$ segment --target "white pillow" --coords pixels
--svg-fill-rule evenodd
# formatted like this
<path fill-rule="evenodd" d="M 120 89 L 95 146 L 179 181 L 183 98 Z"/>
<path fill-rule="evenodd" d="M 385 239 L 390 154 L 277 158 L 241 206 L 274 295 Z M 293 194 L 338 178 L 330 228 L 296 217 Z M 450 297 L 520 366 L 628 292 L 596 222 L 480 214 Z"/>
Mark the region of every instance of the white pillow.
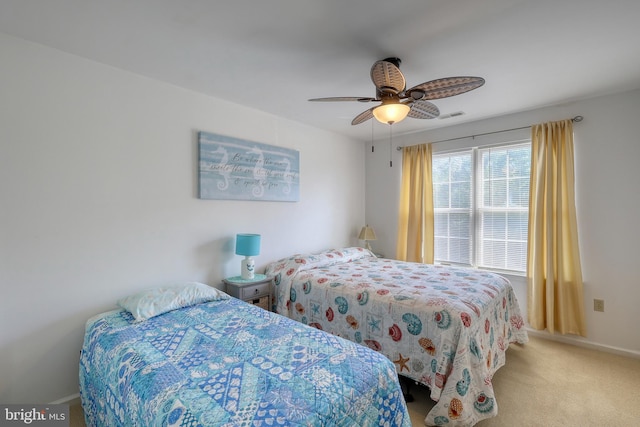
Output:
<path fill-rule="evenodd" d="M 131 313 L 137 323 L 169 311 L 205 302 L 226 299 L 230 297 L 223 292 L 214 288 L 201 283 L 193 282 L 183 284 L 166 286 L 146 290 L 133 295 L 122 298 L 117 301 L 118 305 Z"/>

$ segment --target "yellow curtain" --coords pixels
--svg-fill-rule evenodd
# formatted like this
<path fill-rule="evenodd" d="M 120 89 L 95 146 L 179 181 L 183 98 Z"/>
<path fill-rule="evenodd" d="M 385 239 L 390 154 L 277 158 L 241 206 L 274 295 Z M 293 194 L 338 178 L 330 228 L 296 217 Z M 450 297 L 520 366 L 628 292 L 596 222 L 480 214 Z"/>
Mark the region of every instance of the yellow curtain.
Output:
<path fill-rule="evenodd" d="M 547 329 L 551 333 L 586 335 L 584 313 L 583 286 L 578 241 L 574 189 L 574 160 L 572 120 L 565 120 L 532 126 L 532 142 L 527 271 L 528 289 L 528 310 L 529 322 L 532 327 L 539 330 Z"/>
<path fill-rule="evenodd" d="M 402 181 L 400 199 L 398 234 L 396 254 L 397 259 L 406 261 L 428 263 L 433 263 L 434 257 L 434 227 L 432 175 L 432 153 L 431 144 L 422 144 L 403 148 L 402 173 Z"/>

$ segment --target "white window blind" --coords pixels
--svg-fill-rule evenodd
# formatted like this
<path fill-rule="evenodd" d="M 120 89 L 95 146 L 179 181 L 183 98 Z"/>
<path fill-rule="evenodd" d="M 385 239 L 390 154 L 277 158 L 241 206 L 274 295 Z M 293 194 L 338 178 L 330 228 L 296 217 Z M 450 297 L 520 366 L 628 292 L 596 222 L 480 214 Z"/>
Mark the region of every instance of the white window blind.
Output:
<path fill-rule="evenodd" d="M 486 268 L 510 270 L 524 272 L 526 268 L 530 161 L 530 144 L 519 144 L 505 147 L 479 149 L 478 186 L 477 209 L 478 216 L 477 239 L 477 266 Z"/>
<path fill-rule="evenodd" d="M 488 148 L 478 148 L 452 153 L 434 154 L 432 161 L 434 198 L 435 261 L 469 265 L 482 268 L 522 272 L 526 270 L 527 233 L 528 217 L 530 161 L 530 143 L 521 143 Z"/>
<path fill-rule="evenodd" d="M 436 260 L 465 264 L 471 264 L 473 205 L 472 191 L 473 159 L 472 150 L 445 155 L 433 155 L 432 160 L 432 174 L 434 206 L 434 251 Z"/>

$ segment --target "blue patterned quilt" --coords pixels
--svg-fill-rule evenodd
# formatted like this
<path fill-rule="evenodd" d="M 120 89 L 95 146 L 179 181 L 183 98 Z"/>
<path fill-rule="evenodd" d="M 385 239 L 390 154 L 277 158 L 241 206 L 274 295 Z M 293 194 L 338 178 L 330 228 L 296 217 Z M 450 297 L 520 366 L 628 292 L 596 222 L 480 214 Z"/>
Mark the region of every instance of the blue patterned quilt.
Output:
<path fill-rule="evenodd" d="M 87 426 L 402 426 L 409 427 L 411 423 L 392 361 L 370 349 L 232 298 L 178 309 L 136 324 L 128 311 L 116 310 L 96 316 L 88 321 L 80 361 L 80 391 Z"/>

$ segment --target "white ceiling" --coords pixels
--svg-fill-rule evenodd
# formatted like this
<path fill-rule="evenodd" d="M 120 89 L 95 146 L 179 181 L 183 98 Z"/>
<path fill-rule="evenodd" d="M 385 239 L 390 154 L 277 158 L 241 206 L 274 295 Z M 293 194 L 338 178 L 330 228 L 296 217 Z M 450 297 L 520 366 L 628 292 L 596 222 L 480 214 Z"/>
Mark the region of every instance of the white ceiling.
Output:
<path fill-rule="evenodd" d="M 336 96 L 376 96 L 368 71 L 376 60 L 392 56 L 400 57 L 408 88 L 428 80 L 459 75 L 481 76 L 487 80 L 483 87 L 459 96 L 433 101 L 444 115 L 463 110 L 464 116 L 447 119 L 419 120 L 410 118 L 394 125 L 394 134 L 410 133 L 640 87 L 640 0 L 271 0 L 0 0 L 0 31 L 119 68 L 280 116 L 363 140 L 371 139 L 372 129 L 369 122 L 351 127 L 352 118 L 372 105 L 355 102 L 311 103 L 308 98 Z"/>

